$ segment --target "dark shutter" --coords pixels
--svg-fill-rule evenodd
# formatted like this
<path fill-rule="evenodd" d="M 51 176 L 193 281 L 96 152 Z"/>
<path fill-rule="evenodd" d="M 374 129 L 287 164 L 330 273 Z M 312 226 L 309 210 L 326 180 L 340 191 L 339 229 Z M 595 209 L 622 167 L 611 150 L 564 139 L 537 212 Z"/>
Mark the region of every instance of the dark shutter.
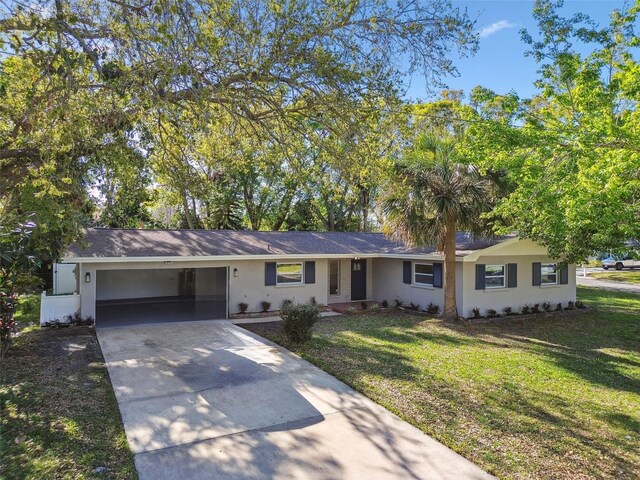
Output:
<path fill-rule="evenodd" d="M 532 277 L 532 282 L 533 286 L 540 286 L 541 284 L 541 263 L 537 262 L 534 262 L 533 265 Z"/>
<path fill-rule="evenodd" d="M 277 285 L 276 284 L 276 263 L 274 262 L 266 262 L 265 265 L 265 286 Z"/>
<path fill-rule="evenodd" d="M 407 284 L 411 284 L 412 266 L 412 262 L 410 261 L 403 261 L 403 283 Z"/>
<path fill-rule="evenodd" d="M 442 288 L 443 286 L 443 264 L 441 263 L 433 263 L 433 286 L 436 288 Z"/>
<path fill-rule="evenodd" d="M 478 290 L 484 290 L 486 285 L 485 284 L 486 265 L 484 264 L 476 264 L 476 282 L 475 289 Z"/>
<path fill-rule="evenodd" d="M 314 284 L 315 282 L 315 261 L 307 261 L 305 262 L 304 263 L 304 283 L 307 284 Z"/>
<path fill-rule="evenodd" d="M 567 264 L 563 264 L 559 266 L 559 283 L 562 284 L 568 284 L 568 266 Z"/>
<path fill-rule="evenodd" d="M 510 288 L 516 288 L 517 286 L 517 264 L 515 263 L 509 263 L 507 266 L 507 287 Z"/>

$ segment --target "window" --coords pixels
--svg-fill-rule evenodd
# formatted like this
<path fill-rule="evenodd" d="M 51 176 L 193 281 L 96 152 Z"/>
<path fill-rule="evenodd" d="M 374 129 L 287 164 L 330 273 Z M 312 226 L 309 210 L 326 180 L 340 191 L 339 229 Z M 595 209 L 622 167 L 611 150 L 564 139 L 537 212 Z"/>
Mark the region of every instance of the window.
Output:
<path fill-rule="evenodd" d="M 303 284 L 303 263 L 278 263 L 276 269 L 276 285 Z"/>
<path fill-rule="evenodd" d="M 485 288 L 489 289 L 492 288 L 505 288 L 505 265 L 486 265 L 485 270 Z"/>
<path fill-rule="evenodd" d="M 554 285 L 558 283 L 558 271 L 557 264 L 553 263 L 544 264 L 544 262 L 541 266 L 541 285 Z"/>
<path fill-rule="evenodd" d="M 428 264 L 414 263 L 414 283 L 418 285 L 426 285 L 433 286 L 433 281 L 434 277 L 433 272 L 433 264 Z"/>
<path fill-rule="evenodd" d="M 339 260 L 329 260 L 329 295 L 339 295 L 339 272 L 340 268 L 339 267 L 340 263 Z"/>

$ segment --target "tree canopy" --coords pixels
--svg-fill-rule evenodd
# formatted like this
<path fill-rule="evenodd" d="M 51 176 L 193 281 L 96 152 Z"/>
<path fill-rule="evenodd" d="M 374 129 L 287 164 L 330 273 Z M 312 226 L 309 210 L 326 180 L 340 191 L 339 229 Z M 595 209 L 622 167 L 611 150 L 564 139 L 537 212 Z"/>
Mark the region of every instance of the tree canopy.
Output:
<path fill-rule="evenodd" d="M 599 27 L 582 14 L 563 19 L 558 12 L 562 2 L 537 1 L 533 13 L 539 28 L 539 34 L 521 31 L 523 41 L 530 46 L 529 55 L 539 64 L 538 95 L 530 99 L 518 99 L 514 94 L 500 95 L 478 87 L 471 96 L 472 102 L 484 119 L 471 127 L 478 142 L 472 148 L 477 152 L 483 152 L 483 166 L 506 170 L 515 190 L 501 201 L 495 213 L 507 220 L 501 231 L 513 231 L 548 246 L 552 255 L 579 262 L 595 251 L 613 251 L 624 249 L 625 241 L 640 237 L 640 115 L 637 109 L 640 93 L 638 81 L 640 71 L 639 54 L 640 39 L 635 31 L 640 2 L 625 11 L 612 11 L 610 25 Z M 587 46 L 590 54 L 581 53 Z"/>
<path fill-rule="evenodd" d="M 403 80 L 410 72 L 421 72 L 435 89 L 443 76 L 456 72 L 449 53 L 470 54 L 477 46 L 473 21 L 446 0 L 387 2 L 361 0 L 276 2 L 257 0 L 163 0 L 155 2 L 123 2 L 119 0 L 46 0 L 4 3 L 0 15 L 0 37 L 3 53 L 0 62 L 0 191 L 3 210 L 36 211 L 39 228 L 50 222 L 52 233 L 69 241 L 82 221 L 114 226 L 148 225 L 153 201 L 164 203 L 160 217 L 187 228 L 218 227 L 282 228 L 290 212 L 306 205 L 324 228 L 367 227 L 372 187 L 370 168 L 347 172 L 338 162 L 346 151 L 353 155 L 366 143 L 373 148 L 375 141 L 361 126 L 382 121 L 371 117 L 371 106 L 398 103 Z M 313 192 L 300 188 L 318 168 L 326 177 Z M 348 189 L 322 193 L 324 182 L 335 183 L 337 178 Z M 73 205 L 74 216 L 62 213 L 62 206 Z M 343 224 L 330 219 L 346 215 Z M 358 185 L 352 193 L 350 181 Z M 148 195 L 148 187 L 159 193 Z"/>

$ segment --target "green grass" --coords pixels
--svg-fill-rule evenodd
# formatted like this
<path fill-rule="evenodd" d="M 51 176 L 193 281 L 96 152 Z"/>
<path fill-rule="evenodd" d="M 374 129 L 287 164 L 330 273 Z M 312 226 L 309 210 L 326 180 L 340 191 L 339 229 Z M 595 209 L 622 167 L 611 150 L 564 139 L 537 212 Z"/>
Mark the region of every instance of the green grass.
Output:
<path fill-rule="evenodd" d="M 633 271 L 622 271 L 600 272 L 594 272 L 589 274 L 589 277 L 603 280 L 635 284 L 640 284 L 640 271 L 635 270 Z"/>
<path fill-rule="evenodd" d="M 16 337 L 13 348 L 7 353 L 3 362 L 0 388 L 0 478 L 4 480 L 43 479 L 137 479 L 132 455 L 128 447 L 117 404 L 100 350 L 92 330 L 86 327 L 70 327 L 56 330 L 38 330 L 24 331 Z M 105 467 L 104 473 L 95 473 L 97 467 Z"/>
<path fill-rule="evenodd" d="M 502 478 L 599 478 L 640 479 L 640 295 L 627 294 L 580 288 L 578 297 L 594 308 L 588 312 L 578 311 L 517 321 L 504 319 L 490 323 L 445 324 L 438 320 L 397 314 L 359 315 L 318 323 L 313 339 L 303 347 L 288 346 L 308 360 L 326 370 L 490 472 Z M 287 346 L 279 327 L 256 324 L 248 328 Z"/>

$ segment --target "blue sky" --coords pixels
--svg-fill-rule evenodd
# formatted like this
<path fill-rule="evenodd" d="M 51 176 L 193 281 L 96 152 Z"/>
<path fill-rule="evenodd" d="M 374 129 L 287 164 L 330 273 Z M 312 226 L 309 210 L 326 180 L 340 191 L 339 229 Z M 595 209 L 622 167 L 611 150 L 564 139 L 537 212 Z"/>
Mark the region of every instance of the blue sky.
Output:
<path fill-rule="evenodd" d="M 536 73 L 538 66 L 532 58 L 524 56 L 526 45 L 520 40 L 519 29 L 526 28 L 535 36 L 537 29 L 531 14 L 534 2 L 527 0 L 453 0 L 454 6 L 462 9 L 466 7 L 471 17 L 477 19 L 477 29 L 480 34 L 480 49 L 474 57 L 460 59 L 453 57 L 460 73 L 460 77 L 444 79 L 450 89 L 460 89 L 468 93 L 475 85 L 481 85 L 500 93 L 506 93 L 512 90 L 522 97 L 530 97 L 536 92 L 533 83 L 537 77 Z M 622 0 L 566 0 L 562 12 L 568 16 L 579 12 L 587 14 L 594 20 L 602 25 L 607 25 L 610 11 L 617 8 L 622 9 L 626 3 Z M 412 99 L 429 99 L 425 89 L 425 79 L 415 74 L 406 96 Z"/>

